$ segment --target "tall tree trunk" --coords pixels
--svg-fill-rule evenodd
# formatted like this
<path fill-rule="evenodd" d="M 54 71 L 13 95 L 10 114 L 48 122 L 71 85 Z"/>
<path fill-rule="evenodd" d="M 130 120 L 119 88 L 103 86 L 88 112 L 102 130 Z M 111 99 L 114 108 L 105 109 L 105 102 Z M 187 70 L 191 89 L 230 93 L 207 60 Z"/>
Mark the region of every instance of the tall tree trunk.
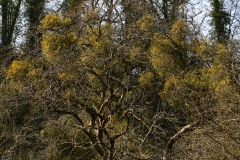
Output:
<path fill-rule="evenodd" d="M 47 0 L 27 0 L 27 12 L 29 20 L 29 28 L 27 38 L 27 48 L 29 53 L 33 52 L 32 54 L 36 55 L 36 54 L 40 52 L 40 42 L 41 34 L 37 31 L 37 27 L 39 24 L 41 20 L 41 15 L 43 18 L 43 13 L 45 2 Z"/>
<path fill-rule="evenodd" d="M 218 42 L 223 43 L 229 40 L 230 31 L 231 30 L 226 27 L 230 25 L 230 14 L 225 11 L 224 10 L 224 5 L 222 1 L 216 0 L 212 0 L 212 2 L 211 4 L 213 8 L 211 12 L 212 21 L 211 23 L 214 28 L 215 32 L 217 37 L 216 37 Z"/>
<path fill-rule="evenodd" d="M 19 16 L 19 12 L 22 0 L 17 0 L 17 1 L 14 5 L 14 2 L 7 0 L 2 0 L 2 26 L 1 39 L 1 53 L 2 55 L 6 55 L 7 54 L 9 50 L 8 48 L 11 44 L 12 43 L 12 39 L 14 31 L 14 30 L 18 16 Z"/>

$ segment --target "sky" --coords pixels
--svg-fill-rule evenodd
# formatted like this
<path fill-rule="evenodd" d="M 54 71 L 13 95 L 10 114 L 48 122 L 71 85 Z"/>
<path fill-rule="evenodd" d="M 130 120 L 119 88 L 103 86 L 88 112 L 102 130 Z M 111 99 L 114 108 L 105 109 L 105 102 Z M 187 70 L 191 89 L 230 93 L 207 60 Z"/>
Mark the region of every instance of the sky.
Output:
<path fill-rule="evenodd" d="M 211 18 L 209 16 L 211 10 L 211 6 L 210 5 L 209 0 L 190 0 L 190 4 L 188 5 L 189 19 L 193 18 L 193 21 L 198 24 L 195 25 L 199 26 L 201 31 L 204 36 L 208 36 L 211 29 L 211 28 L 209 24 L 211 20 Z"/>

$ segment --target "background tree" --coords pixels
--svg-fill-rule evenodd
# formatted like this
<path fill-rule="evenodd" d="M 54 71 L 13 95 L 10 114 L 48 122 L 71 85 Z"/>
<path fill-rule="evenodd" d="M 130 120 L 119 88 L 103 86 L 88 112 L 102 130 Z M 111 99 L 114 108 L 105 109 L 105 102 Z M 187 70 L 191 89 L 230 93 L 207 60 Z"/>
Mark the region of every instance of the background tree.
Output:
<path fill-rule="evenodd" d="M 215 30 L 218 42 L 223 42 L 227 40 L 229 40 L 230 32 L 230 14 L 225 11 L 224 5 L 224 1 L 216 0 L 212 0 L 211 4 L 213 8 L 211 12 L 212 22 L 213 27 L 214 25 L 214 30 Z"/>
<path fill-rule="evenodd" d="M 29 51 L 28 52 L 34 51 L 33 52 L 32 54 L 38 54 L 36 53 L 40 51 L 35 51 L 35 49 L 39 49 L 40 41 L 41 34 L 39 32 L 38 34 L 37 28 L 40 23 L 40 22 L 44 15 L 44 6 L 46 2 L 45 0 L 27 0 L 26 3 L 26 11 L 28 19 L 28 23 L 29 28 L 28 29 L 27 42 L 26 42 L 28 46 L 27 47 Z"/>
<path fill-rule="evenodd" d="M 231 56 L 227 48 L 220 44 L 213 42 L 209 44 L 202 39 L 199 39 L 196 44 L 192 39 L 196 39 L 198 37 L 192 37 L 190 29 L 185 21 L 177 21 L 172 27 L 169 34 L 156 33 L 152 49 L 152 64 L 156 71 L 164 80 L 164 84 L 163 89 L 159 93 L 166 105 L 173 106 L 181 110 L 180 115 L 184 117 L 180 122 L 184 125 L 174 136 L 172 136 L 166 145 L 166 149 L 164 159 L 170 159 L 171 155 L 171 151 L 174 144 L 186 131 L 193 130 L 193 127 L 198 127 L 206 131 L 206 133 L 214 130 L 214 127 L 219 127 L 221 122 L 216 122 L 216 121 L 220 115 L 227 119 L 230 117 L 224 115 L 224 113 L 220 111 L 219 106 L 225 106 L 226 102 L 221 100 L 224 96 L 228 101 L 228 105 L 231 104 L 235 107 L 231 108 L 239 107 L 234 99 L 238 97 L 239 88 L 236 86 L 235 82 L 231 80 L 232 76 L 227 67 L 230 64 L 236 60 Z M 220 142 L 211 136 L 215 143 L 220 143 L 225 149 L 222 153 L 227 157 L 239 157 L 238 153 L 229 151 L 229 145 Z M 211 155 L 213 157 L 217 156 L 221 157 L 223 155 L 214 155 L 207 151 L 206 158 Z M 222 132 L 215 131 L 214 134 L 225 137 Z M 176 154 L 180 157 L 175 157 L 182 159 L 180 155 Z M 232 99 L 231 96 L 237 96 Z M 207 128 L 210 126 L 213 128 Z"/>
<path fill-rule="evenodd" d="M 1 16 L 2 20 L 1 25 L 1 55 L 6 55 L 9 50 L 8 47 L 10 47 L 14 33 L 15 26 L 20 12 L 20 8 L 22 1 L 22 0 L 2 0 L 1 5 L 1 12 L 2 12 Z"/>

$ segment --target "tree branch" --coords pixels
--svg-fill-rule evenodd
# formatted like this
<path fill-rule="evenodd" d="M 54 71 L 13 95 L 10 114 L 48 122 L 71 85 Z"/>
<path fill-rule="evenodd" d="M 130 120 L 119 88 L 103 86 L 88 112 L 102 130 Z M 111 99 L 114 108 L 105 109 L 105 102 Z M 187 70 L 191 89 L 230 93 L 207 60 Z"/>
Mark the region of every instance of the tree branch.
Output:
<path fill-rule="evenodd" d="M 165 149 L 163 158 L 161 159 L 166 160 L 170 160 L 171 158 L 171 154 L 174 143 L 181 138 L 182 134 L 186 133 L 187 132 L 192 129 L 192 128 L 198 124 L 198 121 L 197 123 L 189 124 L 181 128 L 181 130 L 176 133 L 173 137 L 171 137 L 167 144 Z"/>

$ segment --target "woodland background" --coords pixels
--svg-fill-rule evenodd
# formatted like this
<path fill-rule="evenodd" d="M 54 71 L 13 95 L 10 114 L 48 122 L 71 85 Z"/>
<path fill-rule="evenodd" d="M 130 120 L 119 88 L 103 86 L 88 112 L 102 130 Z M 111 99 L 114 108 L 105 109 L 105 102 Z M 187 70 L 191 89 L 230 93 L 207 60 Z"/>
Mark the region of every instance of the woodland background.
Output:
<path fill-rule="evenodd" d="M 202 159 L 240 159 L 240 27 L 240 2 L 236 0 L 209 0 L 196 2 L 185 0 L 58 0 L 51 1 L 44 0 L 0 0 L 1 15 L 0 64 L 0 155 L 2 159 L 36 160 L 45 159 L 119 160 Z"/>

